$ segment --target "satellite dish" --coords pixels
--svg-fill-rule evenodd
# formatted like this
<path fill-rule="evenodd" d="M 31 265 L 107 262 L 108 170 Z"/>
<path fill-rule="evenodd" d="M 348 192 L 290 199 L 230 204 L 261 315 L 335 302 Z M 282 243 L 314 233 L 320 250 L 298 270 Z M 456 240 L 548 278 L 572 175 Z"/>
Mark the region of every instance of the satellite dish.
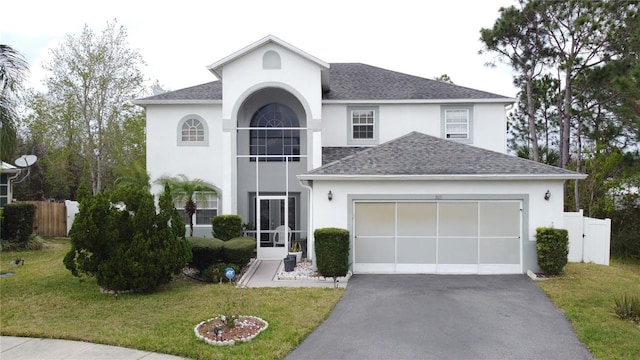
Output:
<path fill-rule="evenodd" d="M 15 160 L 15 165 L 21 168 L 25 168 L 29 167 L 34 164 L 37 160 L 37 156 L 35 155 L 22 155 L 22 156 Z"/>

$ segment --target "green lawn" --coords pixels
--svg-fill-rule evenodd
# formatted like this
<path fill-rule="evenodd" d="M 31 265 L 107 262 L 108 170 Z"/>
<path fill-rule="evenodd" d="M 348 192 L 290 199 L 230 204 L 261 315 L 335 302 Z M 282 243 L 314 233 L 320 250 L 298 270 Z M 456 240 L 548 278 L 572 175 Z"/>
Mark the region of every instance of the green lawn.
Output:
<path fill-rule="evenodd" d="M 551 299 L 566 315 L 571 322 L 579 339 L 592 353 L 598 359 L 640 359 L 640 324 L 621 320 L 616 317 L 613 309 L 615 296 L 620 296 L 624 294 L 640 296 L 640 264 L 612 262 L 611 266 L 579 263 L 568 263 L 564 276 L 538 282 L 539 286 L 546 292 Z"/>
<path fill-rule="evenodd" d="M 144 295 L 131 294 L 118 296 L 101 294 L 94 279 L 89 278 L 81 281 L 73 277 L 63 266 L 62 259 L 69 247 L 68 240 L 50 240 L 42 251 L 0 253 L 0 272 L 14 271 L 14 276 L 0 278 L 0 331 L 2 335 L 43 337 L 82 340 L 172 354 L 195 359 L 251 358 L 266 359 L 281 359 L 291 351 L 316 327 L 324 320 L 343 294 L 343 289 L 321 288 L 285 288 L 239 289 L 229 285 L 207 284 L 180 278 L 152 294 Z M 550 279 L 538 283 L 556 305 L 561 308 L 572 323 L 579 338 L 598 359 L 640 359 L 640 324 L 617 319 L 613 314 L 614 295 L 640 295 L 640 263 L 614 263 L 609 267 L 590 264 L 568 264 L 565 276 Z M 243 314 L 258 316 L 269 322 L 269 328 L 251 342 L 228 347 L 212 346 L 196 339 L 192 328 L 199 322 L 217 315 L 231 300 L 238 304 Z M 11 269 L 9 263 L 17 257 L 25 258 L 25 265 Z"/>
<path fill-rule="evenodd" d="M 240 289 L 227 285 L 199 283 L 189 279 L 179 278 L 152 294 L 127 294 L 118 296 L 101 294 L 94 279 L 88 277 L 82 281 L 74 277 L 63 267 L 62 260 L 69 247 L 68 240 L 50 240 L 44 250 L 25 252 L 0 252 L 0 272 L 15 272 L 13 276 L 0 278 L 0 331 L 2 335 L 56 338 L 80 340 L 172 354 L 193 359 L 251 358 L 262 359 L 281 359 L 294 349 L 306 336 L 326 318 L 343 293 L 343 289 L 323 288 L 274 288 Z M 195 338 L 193 329 L 199 322 L 218 315 L 220 309 L 229 305 L 230 301 L 235 302 L 243 314 L 258 316 L 269 322 L 269 327 L 251 342 L 230 346 L 211 346 Z M 10 269 L 10 262 L 17 257 L 25 258 L 25 265 Z"/>

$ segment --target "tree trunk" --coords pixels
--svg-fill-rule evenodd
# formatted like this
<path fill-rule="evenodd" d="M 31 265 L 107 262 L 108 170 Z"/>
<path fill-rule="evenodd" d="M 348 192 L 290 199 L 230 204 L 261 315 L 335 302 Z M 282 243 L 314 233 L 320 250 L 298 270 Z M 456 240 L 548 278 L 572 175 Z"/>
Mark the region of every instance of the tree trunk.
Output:
<path fill-rule="evenodd" d="M 534 105 L 532 80 L 531 76 L 527 76 L 525 82 L 526 80 L 528 114 L 529 130 L 529 135 L 531 143 L 533 160 L 537 162 L 540 162 L 538 141 L 535 120 L 535 109 Z"/>

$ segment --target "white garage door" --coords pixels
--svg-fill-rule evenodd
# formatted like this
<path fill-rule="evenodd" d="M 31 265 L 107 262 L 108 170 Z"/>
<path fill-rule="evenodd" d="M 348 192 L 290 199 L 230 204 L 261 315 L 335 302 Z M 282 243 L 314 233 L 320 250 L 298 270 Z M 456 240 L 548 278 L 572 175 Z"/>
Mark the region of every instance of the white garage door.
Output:
<path fill-rule="evenodd" d="M 353 249 L 355 273 L 450 273 L 499 274 L 522 273 L 521 227 L 521 201 L 435 201 L 431 202 L 354 202 L 354 238 Z"/>

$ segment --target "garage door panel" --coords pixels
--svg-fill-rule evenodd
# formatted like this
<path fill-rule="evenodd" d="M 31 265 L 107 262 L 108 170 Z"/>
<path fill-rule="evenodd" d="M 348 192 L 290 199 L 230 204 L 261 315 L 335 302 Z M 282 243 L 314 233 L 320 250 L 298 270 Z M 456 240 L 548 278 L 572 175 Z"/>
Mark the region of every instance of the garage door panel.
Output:
<path fill-rule="evenodd" d="M 438 221 L 439 230 L 438 231 L 439 236 L 478 236 L 478 203 L 460 202 L 443 202 L 439 204 Z"/>
<path fill-rule="evenodd" d="M 374 237 L 358 236 L 355 240 L 355 262 L 360 263 L 395 263 L 395 239 L 392 237 Z"/>
<path fill-rule="evenodd" d="M 520 202 L 481 202 L 479 205 L 480 215 L 479 228 L 481 237 L 506 237 L 510 236 L 517 237 L 520 233 Z"/>
<path fill-rule="evenodd" d="M 404 264 L 436 264 L 436 251 L 437 249 L 436 238 L 408 238 L 398 237 L 397 242 L 397 262 Z"/>
<path fill-rule="evenodd" d="M 415 201 L 404 201 L 356 202 L 354 206 L 354 236 L 353 251 L 354 259 L 353 270 L 357 273 L 439 273 L 464 274 L 493 274 L 522 273 L 522 227 L 521 202 L 512 200 L 473 200 Z"/>
<path fill-rule="evenodd" d="M 480 238 L 479 242 L 480 260 L 480 264 L 520 264 L 520 238 Z"/>
<path fill-rule="evenodd" d="M 427 203 L 410 202 L 406 203 L 397 203 L 397 231 L 399 236 L 436 236 L 437 232 L 437 203 Z"/>
<path fill-rule="evenodd" d="M 370 235 L 391 236 L 395 235 L 395 203 L 356 203 L 355 219 L 356 223 L 355 234 L 359 236 L 362 235 Z"/>
<path fill-rule="evenodd" d="M 438 264 L 478 264 L 478 247 L 477 238 L 440 238 L 438 244 Z"/>

